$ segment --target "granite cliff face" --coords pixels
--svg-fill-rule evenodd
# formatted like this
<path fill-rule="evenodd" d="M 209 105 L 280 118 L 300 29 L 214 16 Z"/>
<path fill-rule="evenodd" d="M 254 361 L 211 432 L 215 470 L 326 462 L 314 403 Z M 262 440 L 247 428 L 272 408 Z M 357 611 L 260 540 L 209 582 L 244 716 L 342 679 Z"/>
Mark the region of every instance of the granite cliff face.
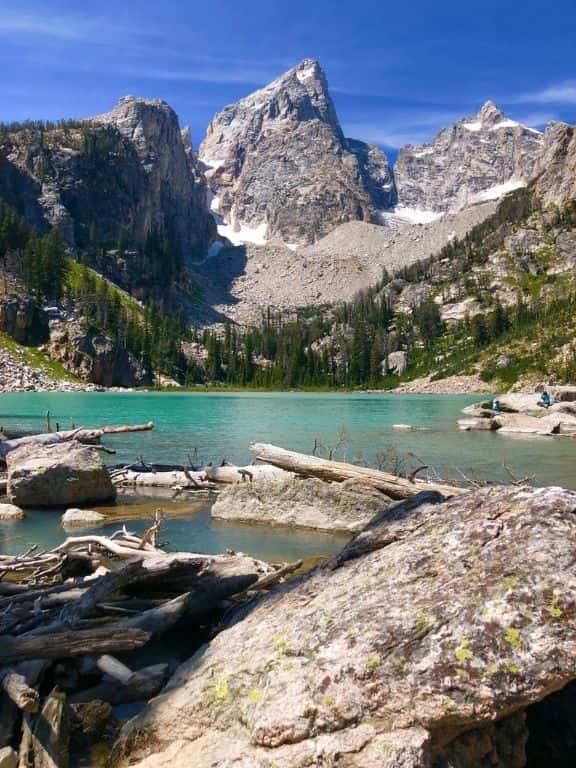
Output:
<path fill-rule="evenodd" d="M 385 156 L 377 148 L 345 139 L 329 94 L 326 78 L 317 61 L 308 58 L 262 89 L 226 108 L 213 119 L 199 151 L 214 197 L 211 207 L 227 222 L 226 234 L 233 238 L 257 241 L 278 239 L 288 243 L 312 242 L 343 222 L 353 220 L 377 222 L 377 207 L 393 200 L 393 182 Z"/>
<path fill-rule="evenodd" d="M 506 191 L 525 184 L 535 173 L 544 142 L 542 133 L 511 120 L 492 102 L 488 100 L 476 116 L 463 119 L 441 131 L 431 144 L 415 147 L 410 145 L 401 149 L 394 171 L 399 206 L 424 211 L 446 212 L 459 210 L 473 203 L 498 197 Z"/>
<path fill-rule="evenodd" d="M 538 176 L 535 183 L 536 192 L 545 204 L 552 203 L 560 205 L 576 198 L 576 126 L 563 123 L 552 123 L 548 128 L 544 136 L 544 147 L 537 166 Z"/>
<path fill-rule="evenodd" d="M 0 196 L 42 232 L 55 225 L 69 244 L 79 250 L 102 247 L 115 247 L 120 239 L 136 248 L 144 248 L 149 232 L 156 231 L 169 242 L 176 256 L 183 259 L 204 253 L 215 232 L 214 224 L 205 204 L 205 188 L 191 151 L 181 135 L 176 114 L 165 102 L 144 100 L 129 96 L 121 99 L 112 111 L 94 118 L 46 126 L 26 125 L 4 129 L 0 135 Z"/>

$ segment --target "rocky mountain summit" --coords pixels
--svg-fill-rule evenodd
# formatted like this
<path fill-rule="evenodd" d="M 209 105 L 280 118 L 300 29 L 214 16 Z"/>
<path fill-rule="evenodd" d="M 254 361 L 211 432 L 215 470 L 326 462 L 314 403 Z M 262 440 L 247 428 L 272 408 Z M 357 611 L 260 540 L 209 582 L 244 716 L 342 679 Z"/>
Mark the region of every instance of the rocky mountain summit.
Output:
<path fill-rule="evenodd" d="M 416 147 L 410 145 L 401 149 L 394 170 L 399 207 L 419 210 L 440 212 L 455 211 L 480 201 L 499 197 L 504 193 L 522 185 L 531 179 L 537 169 L 544 142 L 543 133 L 509 119 L 493 102 L 487 101 L 476 116 L 465 118 L 441 131 L 432 143 Z"/>
<path fill-rule="evenodd" d="M 214 223 L 206 208 L 204 183 L 180 131 L 176 114 L 166 103 L 126 96 L 108 113 L 81 121 L 71 121 L 54 124 L 24 124 L 4 127 L 0 133 L 0 196 L 41 232 L 57 226 L 67 243 L 77 251 L 102 247 L 116 247 L 120 239 L 127 246 L 144 249 L 150 231 L 157 231 L 170 242 L 172 248 L 182 257 L 202 256 L 215 232 Z"/>
<path fill-rule="evenodd" d="M 378 207 L 393 203 L 394 185 L 386 157 L 379 149 L 344 137 L 328 88 L 326 76 L 316 60 L 306 59 L 264 88 L 227 107 L 213 119 L 199 151 L 214 196 L 212 207 L 230 225 L 225 229 L 228 236 L 249 241 L 278 239 L 289 244 L 312 242 L 344 221 L 359 220 L 376 223 Z"/>
<path fill-rule="evenodd" d="M 508 487 L 477 490 L 445 500 L 439 493 L 425 492 L 380 514 L 329 563 L 282 586 L 235 615 L 227 628 L 178 669 L 160 696 L 125 727 L 120 748 L 130 755 L 130 765 L 197 768 L 330 766 L 334 768 L 521 768 L 545 764 L 537 760 L 553 750 L 557 765 L 570 765 L 573 734 L 568 713 L 574 705 L 575 637 L 573 552 L 576 541 L 576 494 L 557 488 Z"/>

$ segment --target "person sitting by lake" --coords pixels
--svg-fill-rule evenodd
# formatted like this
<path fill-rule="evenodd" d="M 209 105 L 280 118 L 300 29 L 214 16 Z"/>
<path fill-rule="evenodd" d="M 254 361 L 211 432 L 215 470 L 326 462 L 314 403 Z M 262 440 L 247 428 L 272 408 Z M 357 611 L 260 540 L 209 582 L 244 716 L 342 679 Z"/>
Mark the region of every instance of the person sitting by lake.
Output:
<path fill-rule="evenodd" d="M 494 399 L 492 403 L 492 412 L 495 413 L 502 413 L 502 411 L 499 400 L 498 399 Z"/>
<path fill-rule="evenodd" d="M 544 391 L 541 395 L 539 401 L 538 399 L 537 405 L 544 408 L 548 408 L 551 406 L 552 402 L 551 398 L 548 392 Z"/>

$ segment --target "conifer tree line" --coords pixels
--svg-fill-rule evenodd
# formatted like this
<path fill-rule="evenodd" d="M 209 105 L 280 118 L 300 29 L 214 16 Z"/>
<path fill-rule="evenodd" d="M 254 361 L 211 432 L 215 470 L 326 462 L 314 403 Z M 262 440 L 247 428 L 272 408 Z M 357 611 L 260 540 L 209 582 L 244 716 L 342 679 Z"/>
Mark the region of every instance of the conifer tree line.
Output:
<path fill-rule="evenodd" d="M 387 373 L 385 360 L 392 351 L 407 350 L 410 364 L 409 377 L 439 370 L 445 375 L 457 372 L 481 350 L 500 340 L 536 336 L 542 328 L 561 321 L 568 324 L 575 315 L 576 295 L 573 289 L 553 293 L 544 300 L 539 295 L 522 297 L 514 306 L 503 306 L 488 295 L 489 311 L 447 326 L 434 299 L 430 297 L 407 312 L 394 311 L 394 284 L 399 278 L 405 282 L 433 281 L 438 278 L 438 261 L 443 260 L 444 280 L 459 277 L 474 265 L 483 263 L 499 238 L 503 223 L 523 220 L 535 209 L 531 196 L 523 190 L 505 201 L 491 219 L 475 228 L 462 240 L 449 243 L 438 258 L 412 265 L 394 277 L 384 273 L 378 284 L 360 293 L 354 300 L 341 304 L 284 313 L 267 310 L 253 327 L 242 327 L 231 323 L 216 329 L 188 328 L 182 317 L 165 313 L 153 301 L 141 305 L 87 265 L 94 256 L 86 253 L 78 263 L 70 258 L 55 229 L 41 237 L 0 201 L 0 267 L 12 269 L 38 303 L 61 302 L 70 306 L 88 323 L 102 331 L 157 373 L 163 373 L 187 385 L 204 384 L 272 388 L 323 387 L 346 388 L 396 385 L 398 378 Z M 549 227 L 576 228 L 576 203 L 549 217 Z M 157 231 L 150 232 L 147 246 L 161 264 L 163 258 L 173 264 L 164 239 Z M 194 358 L 184 355 L 183 342 L 198 342 L 206 351 Z M 119 252 L 123 247 L 123 233 L 119 233 Z"/>

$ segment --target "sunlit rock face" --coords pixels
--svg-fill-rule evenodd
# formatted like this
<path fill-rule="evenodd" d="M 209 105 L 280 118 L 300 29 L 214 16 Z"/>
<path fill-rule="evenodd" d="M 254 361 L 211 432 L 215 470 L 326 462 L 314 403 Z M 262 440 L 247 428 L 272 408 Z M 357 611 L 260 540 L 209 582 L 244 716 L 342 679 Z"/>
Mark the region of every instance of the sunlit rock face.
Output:
<path fill-rule="evenodd" d="M 492 102 L 488 100 L 476 116 L 465 118 L 441 131 L 432 143 L 421 146 L 408 146 L 401 149 L 394 170 L 399 206 L 410 210 L 443 212 L 460 210 L 468 205 L 498 197 L 526 183 L 534 174 L 544 144 L 543 133 L 511 120 Z"/>
<path fill-rule="evenodd" d="M 521 768 L 527 765 L 525 710 L 575 679 L 576 640 L 574 549 L 576 545 L 576 494 L 559 488 L 514 487 L 482 488 L 448 499 L 430 491 L 380 513 L 327 564 L 278 588 L 234 617 L 234 622 L 178 669 L 164 691 L 143 713 L 125 727 L 119 751 L 130 754 L 130 765 L 197 768 L 330 766 L 334 768 L 482 768 Z"/>
<path fill-rule="evenodd" d="M 378 222 L 377 209 L 393 202 L 393 182 L 386 157 L 377 147 L 345 139 L 329 92 L 326 76 L 316 60 L 306 59 L 265 87 L 221 111 L 212 121 L 199 152 L 213 194 L 212 207 L 227 228 L 223 233 L 235 240 L 263 243 L 274 239 L 290 244 L 313 242 L 339 224 L 351 220 Z"/>

